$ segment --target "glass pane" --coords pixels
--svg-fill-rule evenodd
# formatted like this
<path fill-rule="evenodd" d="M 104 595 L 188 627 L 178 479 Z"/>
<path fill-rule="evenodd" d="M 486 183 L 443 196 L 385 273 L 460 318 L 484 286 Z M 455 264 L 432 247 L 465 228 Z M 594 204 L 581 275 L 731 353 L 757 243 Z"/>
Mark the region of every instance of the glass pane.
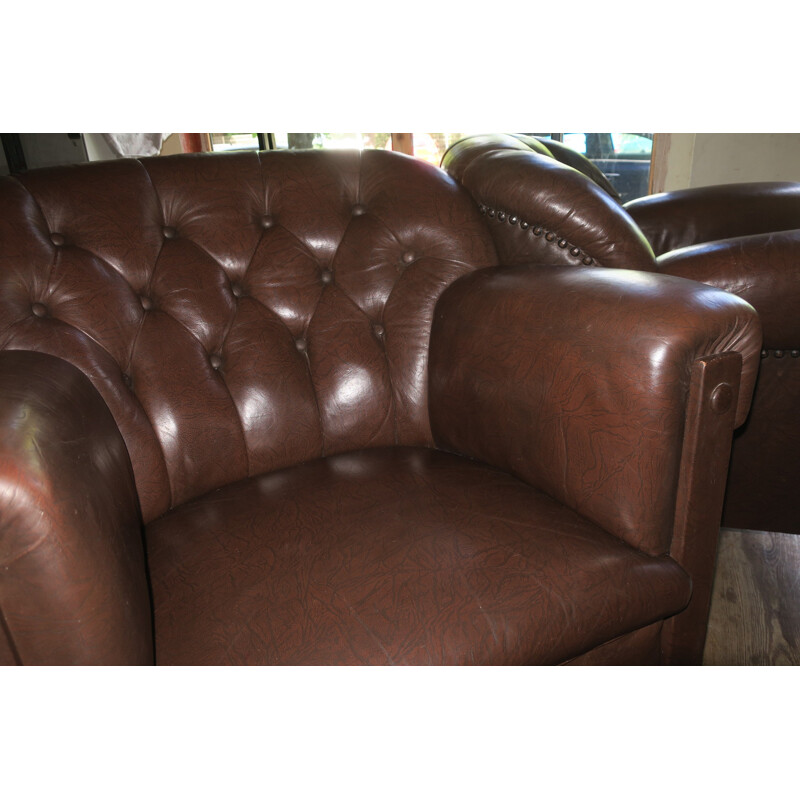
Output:
<path fill-rule="evenodd" d="M 210 133 L 212 150 L 216 152 L 236 150 L 241 150 L 258 149 L 258 137 L 256 133 Z"/>
<path fill-rule="evenodd" d="M 615 155 L 620 158 L 631 158 L 650 159 L 652 152 L 652 134 L 611 133 Z"/>
<path fill-rule="evenodd" d="M 391 133 L 273 133 L 275 144 L 277 149 L 363 149 L 367 148 L 391 150 Z"/>
<path fill-rule="evenodd" d="M 653 133 L 564 133 L 563 143 L 572 147 L 585 155 L 599 167 L 619 194 L 622 203 L 647 195 L 649 187 L 650 166 L 653 137 Z"/>
<path fill-rule="evenodd" d="M 391 133 L 273 133 L 276 147 L 282 149 L 339 148 L 363 149 L 370 148 L 392 150 Z M 468 135 L 464 133 L 413 133 L 414 156 L 439 167 L 443 154 L 451 144 Z"/>
<path fill-rule="evenodd" d="M 563 144 L 564 144 L 574 149 L 583 154 L 586 154 L 586 133 L 567 133 L 563 135 Z"/>
<path fill-rule="evenodd" d="M 471 134 L 463 133 L 413 133 L 413 142 L 414 156 L 438 167 L 445 152 L 451 145 Z"/>

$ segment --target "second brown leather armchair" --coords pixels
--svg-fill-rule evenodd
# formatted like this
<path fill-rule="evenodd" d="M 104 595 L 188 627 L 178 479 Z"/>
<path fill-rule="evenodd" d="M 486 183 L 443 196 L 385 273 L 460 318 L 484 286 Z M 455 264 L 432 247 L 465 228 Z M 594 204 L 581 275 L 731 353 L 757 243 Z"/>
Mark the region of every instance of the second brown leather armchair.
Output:
<path fill-rule="evenodd" d="M 605 178 L 587 158 L 561 144 L 521 135 L 491 134 L 466 138 L 452 146 L 441 162 L 448 173 L 468 188 L 488 219 L 500 254 L 509 263 L 558 263 L 575 266 L 588 264 L 645 270 L 690 278 L 731 292 L 750 302 L 758 311 L 764 329 L 764 348 L 751 412 L 745 425 L 735 434 L 723 516 L 724 526 L 800 533 L 800 424 L 796 412 L 800 398 L 800 184 L 784 182 L 736 184 L 669 192 L 634 200 L 622 206 Z"/>

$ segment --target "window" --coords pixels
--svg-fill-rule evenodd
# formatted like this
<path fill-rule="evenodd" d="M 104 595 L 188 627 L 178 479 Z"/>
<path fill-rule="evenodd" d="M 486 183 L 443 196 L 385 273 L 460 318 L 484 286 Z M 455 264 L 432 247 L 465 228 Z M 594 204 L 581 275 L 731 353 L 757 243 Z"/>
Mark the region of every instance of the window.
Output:
<path fill-rule="evenodd" d="M 446 150 L 454 143 L 471 134 L 465 133 L 365 133 L 361 132 L 310 133 L 218 133 L 208 134 L 213 151 L 233 151 L 247 149 L 321 149 L 334 148 L 363 149 L 368 148 L 394 150 L 410 154 L 438 167 Z M 594 162 L 606 176 L 619 194 L 622 202 L 646 195 L 649 189 L 650 163 L 654 135 L 650 133 L 574 133 L 530 134 L 544 139 L 551 138 L 573 148 Z"/>
<path fill-rule="evenodd" d="M 211 149 L 215 152 L 221 152 L 235 150 L 256 150 L 260 149 L 260 143 L 258 134 L 254 133 L 210 133 Z"/>
<path fill-rule="evenodd" d="M 625 202 L 648 194 L 653 140 L 653 133 L 566 133 L 562 134 L 551 134 L 551 138 L 556 139 L 584 154 L 600 168 L 620 195 L 621 202 Z"/>
<path fill-rule="evenodd" d="M 334 148 L 363 149 L 368 148 L 394 150 L 411 154 L 438 167 L 442 157 L 449 146 L 469 134 L 459 133 L 416 133 L 412 134 L 339 132 L 341 133 L 284 133 L 258 134 L 251 133 L 229 134 L 216 133 L 210 134 L 211 143 L 213 151 L 225 151 L 245 149 L 311 149 Z"/>

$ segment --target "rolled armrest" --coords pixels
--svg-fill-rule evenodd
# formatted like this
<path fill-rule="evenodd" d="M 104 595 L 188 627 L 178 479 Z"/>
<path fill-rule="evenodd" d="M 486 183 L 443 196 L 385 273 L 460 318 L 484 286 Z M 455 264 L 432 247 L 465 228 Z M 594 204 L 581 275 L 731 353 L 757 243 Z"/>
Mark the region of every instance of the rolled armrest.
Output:
<path fill-rule="evenodd" d="M 761 337 L 756 311 L 738 297 L 680 278 L 625 270 L 496 268 L 477 272 L 456 281 L 439 299 L 432 333 L 430 361 L 430 416 L 436 444 L 509 470 L 630 543 L 649 552 L 666 552 L 671 537 L 692 368 L 699 358 L 733 351 L 742 357 L 742 385 L 725 388 L 720 393 L 737 403 L 737 425 L 747 415 L 758 365 Z"/>
<path fill-rule="evenodd" d="M 630 217 L 612 197 L 587 176 L 547 155 L 533 152 L 526 145 L 524 151 L 513 147 L 470 151 L 445 166 L 470 192 L 487 217 L 500 261 L 509 266 L 537 263 L 581 266 L 585 264 L 626 269 L 653 269 L 655 256 L 645 237 Z"/>
<path fill-rule="evenodd" d="M 736 294 L 754 306 L 760 317 L 763 333 L 763 346 L 768 349 L 800 350 L 800 229 L 774 233 L 733 238 L 675 250 L 658 258 L 658 272 L 693 279 Z"/>
<path fill-rule="evenodd" d="M 624 207 L 648 239 L 657 256 L 679 248 L 727 238 L 800 228 L 800 183 L 786 182 L 758 182 L 699 187 L 653 195 L 627 202 Z"/>
<path fill-rule="evenodd" d="M 0 352 L 0 622 L 0 651 L 2 660 L 24 664 L 153 664 L 152 627 L 137 496 L 128 454 L 112 415 L 89 380 L 70 363 L 45 354 L 23 351 Z"/>

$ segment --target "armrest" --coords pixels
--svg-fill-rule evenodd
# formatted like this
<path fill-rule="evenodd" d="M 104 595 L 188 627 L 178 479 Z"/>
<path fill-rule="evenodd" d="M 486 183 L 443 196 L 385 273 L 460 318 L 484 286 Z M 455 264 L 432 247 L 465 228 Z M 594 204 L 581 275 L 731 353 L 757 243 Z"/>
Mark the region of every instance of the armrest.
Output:
<path fill-rule="evenodd" d="M 0 652 L 7 661 L 25 664 L 153 664 L 152 626 L 137 497 L 128 454 L 112 415 L 90 381 L 75 367 L 53 356 L 25 351 L 0 352 L 0 623 Z"/>
<path fill-rule="evenodd" d="M 784 182 L 759 182 L 700 187 L 652 195 L 628 202 L 624 207 L 652 245 L 657 256 L 679 248 L 727 238 L 800 228 L 800 183 Z"/>
<path fill-rule="evenodd" d="M 731 411 L 737 396 L 736 423 L 741 424 L 748 410 L 759 359 L 761 339 L 758 317 L 750 305 L 727 293 L 676 277 L 622 270 L 493 268 L 460 278 L 440 297 L 432 330 L 430 364 L 430 415 L 436 444 L 508 470 L 647 553 L 663 553 L 669 550 L 693 366 L 702 357 L 732 351 L 743 358 L 741 385 L 720 389 L 716 396 L 728 398 L 718 408 Z"/>
<path fill-rule="evenodd" d="M 696 280 L 738 295 L 754 306 L 760 317 L 763 333 L 763 346 L 768 349 L 800 350 L 800 230 L 733 238 L 676 250 L 658 258 L 658 272 Z"/>
<path fill-rule="evenodd" d="M 459 159 L 445 165 L 470 193 L 486 215 L 501 263 L 511 266 L 532 264 L 591 265 L 631 269 L 653 269 L 655 256 L 644 235 L 619 204 L 587 176 L 547 155 L 506 147 L 501 149 L 470 152 L 465 166 Z"/>

